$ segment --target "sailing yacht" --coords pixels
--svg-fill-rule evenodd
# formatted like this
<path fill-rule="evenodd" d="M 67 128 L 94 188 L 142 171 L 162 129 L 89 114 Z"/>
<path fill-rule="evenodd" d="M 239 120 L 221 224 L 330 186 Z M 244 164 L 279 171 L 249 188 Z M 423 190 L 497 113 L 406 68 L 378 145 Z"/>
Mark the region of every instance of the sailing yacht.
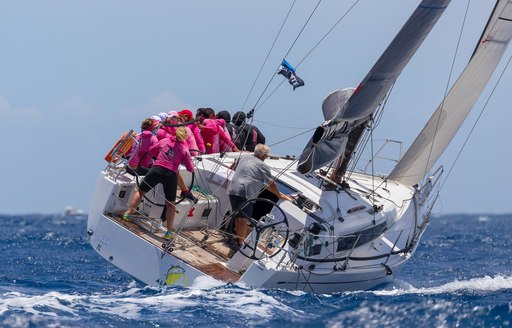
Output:
<path fill-rule="evenodd" d="M 199 155 L 194 158 L 195 170 L 191 173 L 181 170 L 181 174 L 197 200 L 179 199 L 176 206 L 175 235 L 170 241 L 165 239 L 161 220 L 164 200 L 161 185 L 148 193 L 137 210 L 139 216 L 131 222 L 122 221 L 122 215 L 128 208 L 141 177 L 127 174 L 125 152 L 137 143 L 131 130 L 122 137 L 109 154 L 107 167 L 100 172 L 89 212 L 87 230 L 91 246 L 99 255 L 139 281 L 152 286 L 191 286 L 205 277 L 260 288 L 277 288 L 322 293 L 370 289 L 392 280 L 413 255 L 429 222 L 430 214 L 437 199 L 443 168 L 434 166 L 475 104 L 499 63 L 512 37 L 512 3 L 507 0 L 497 1 L 481 36 L 475 38 L 476 48 L 467 66 L 411 146 L 388 175 L 374 175 L 350 169 L 380 108 L 400 74 L 444 12 L 451 0 L 423 0 L 417 7 L 381 56 L 356 88 L 346 88 L 330 92 L 322 104 L 324 120 L 315 131 L 299 157 L 273 155 L 265 161 L 270 167 L 276 183 L 282 192 L 293 195 L 293 200 L 273 200 L 261 194 L 247 201 L 257 210 L 250 220 L 253 229 L 242 245 L 237 245 L 233 230 L 233 218 L 240 209 L 231 209 L 226 191 L 233 177 L 232 165 L 241 154 L 235 153 Z"/>

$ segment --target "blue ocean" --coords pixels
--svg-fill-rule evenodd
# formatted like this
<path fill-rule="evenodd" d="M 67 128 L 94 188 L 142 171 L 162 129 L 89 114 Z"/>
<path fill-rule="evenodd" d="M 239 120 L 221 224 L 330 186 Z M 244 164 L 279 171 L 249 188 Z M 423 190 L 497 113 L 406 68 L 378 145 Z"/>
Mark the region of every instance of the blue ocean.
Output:
<path fill-rule="evenodd" d="M 212 279 L 192 288 L 172 288 L 156 289 L 141 285 L 96 254 L 89 245 L 86 232 L 86 217 L 69 217 L 57 215 L 35 215 L 1 216 L 0 299 L 0 327 L 281 327 L 286 324 L 295 327 L 507 327 L 512 325 L 512 214 L 506 215 L 454 215 L 433 217 L 414 257 L 399 274 L 394 282 L 374 290 L 323 295 L 277 290 L 253 289 L 238 285 L 224 284 Z"/>

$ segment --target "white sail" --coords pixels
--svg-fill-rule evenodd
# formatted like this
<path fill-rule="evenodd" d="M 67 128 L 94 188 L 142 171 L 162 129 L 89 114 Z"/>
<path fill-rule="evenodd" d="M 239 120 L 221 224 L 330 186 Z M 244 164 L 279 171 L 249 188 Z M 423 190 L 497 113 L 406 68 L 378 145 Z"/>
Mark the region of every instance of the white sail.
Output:
<path fill-rule="evenodd" d="M 488 82 L 500 61 L 512 37 L 512 0 L 506 0 L 498 2 L 479 43 L 469 63 L 446 97 L 442 102 L 411 146 L 387 178 L 411 186 L 419 183 L 436 162 L 444 151 L 473 107 L 484 88 Z"/>

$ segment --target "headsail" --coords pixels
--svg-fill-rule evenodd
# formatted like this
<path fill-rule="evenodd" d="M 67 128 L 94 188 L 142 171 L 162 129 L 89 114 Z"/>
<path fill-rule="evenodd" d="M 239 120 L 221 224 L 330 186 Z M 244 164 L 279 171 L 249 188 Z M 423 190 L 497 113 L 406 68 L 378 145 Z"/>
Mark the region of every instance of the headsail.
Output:
<path fill-rule="evenodd" d="M 491 17 L 475 51 L 467 66 L 450 91 L 411 146 L 387 178 L 411 186 L 420 182 L 439 158 L 473 107 L 497 66 L 512 37 L 512 0 L 502 0 L 497 3 Z"/>
<path fill-rule="evenodd" d="M 424 0 L 420 4 L 353 94 L 332 120 L 324 122 L 322 126 L 318 127 L 299 159 L 298 172 L 306 173 L 328 164 L 344 153 L 344 161 L 348 161 L 353 150 L 346 150 L 347 145 L 356 145 L 360 135 L 354 136 L 353 132 L 349 142 L 349 136 L 354 129 L 363 130 L 359 128 L 366 123 L 390 89 L 405 66 L 409 61 L 433 27 L 451 0 Z"/>

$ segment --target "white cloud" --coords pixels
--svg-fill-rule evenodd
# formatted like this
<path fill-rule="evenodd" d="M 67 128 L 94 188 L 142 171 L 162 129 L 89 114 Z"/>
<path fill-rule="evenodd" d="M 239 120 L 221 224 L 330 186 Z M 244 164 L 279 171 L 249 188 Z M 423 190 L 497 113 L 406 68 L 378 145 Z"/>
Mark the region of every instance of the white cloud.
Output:
<path fill-rule="evenodd" d="M 52 110 L 53 114 L 60 116 L 65 116 L 69 118 L 82 118 L 93 113 L 97 111 L 95 107 L 91 105 L 84 99 L 78 96 L 67 98 L 63 100 Z"/>
<path fill-rule="evenodd" d="M 2 123 L 19 122 L 23 122 L 26 124 L 32 123 L 37 124 L 41 123 L 42 119 L 42 113 L 38 108 L 34 107 L 15 107 L 11 105 L 6 97 L 0 95 L 0 118 Z"/>

